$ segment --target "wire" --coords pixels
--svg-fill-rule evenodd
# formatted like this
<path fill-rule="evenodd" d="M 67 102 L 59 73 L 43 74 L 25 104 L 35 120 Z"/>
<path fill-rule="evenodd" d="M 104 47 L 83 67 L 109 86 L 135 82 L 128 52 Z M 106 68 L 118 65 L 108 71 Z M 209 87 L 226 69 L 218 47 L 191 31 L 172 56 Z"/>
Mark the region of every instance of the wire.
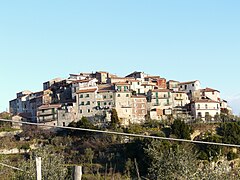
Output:
<path fill-rule="evenodd" d="M 83 131 L 99 133 L 103 133 L 117 135 L 128 136 L 144 138 L 148 138 L 155 139 L 173 141 L 184 142 L 198 144 L 204 144 L 222 146 L 231 147 L 240 148 L 240 145 L 233 144 L 219 143 L 202 141 L 190 140 L 185 139 L 169 138 L 156 136 L 144 135 L 138 134 L 126 133 L 110 131 L 99 130 L 82 128 L 69 127 L 57 126 L 44 124 L 40 123 L 22 122 L 10 120 L 2 119 L 0 119 L 0 121 L 10 122 L 14 123 L 31 125 L 47 127 L 64 129 L 73 130 Z"/>
<path fill-rule="evenodd" d="M 12 168 L 12 169 L 24 172 L 25 171 L 21 169 L 16 167 L 12 166 L 2 163 L 0 163 L 0 165 L 10 168 Z"/>

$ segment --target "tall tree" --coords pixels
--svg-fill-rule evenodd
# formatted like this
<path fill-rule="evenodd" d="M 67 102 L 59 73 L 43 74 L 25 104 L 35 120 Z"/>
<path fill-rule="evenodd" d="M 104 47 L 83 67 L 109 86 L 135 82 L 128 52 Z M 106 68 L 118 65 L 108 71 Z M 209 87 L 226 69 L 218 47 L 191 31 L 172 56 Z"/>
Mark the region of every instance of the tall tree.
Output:
<path fill-rule="evenodd" d="M 176 119 L 173 123 L 171 127 L 172 128 L 172 132 L 175 136 L 176 135 L 177 138 L 184 139 L 190 139 L 191 129 L 185 122 L 180 119 Z"/>
<path fill-rule="evenodd" d="M 115 127 L 120 124 L 120 119 L 119 121 L 118 115 L 116 109 L 112 109 L 111 118 L 111 126 L 114 127 Z"/>

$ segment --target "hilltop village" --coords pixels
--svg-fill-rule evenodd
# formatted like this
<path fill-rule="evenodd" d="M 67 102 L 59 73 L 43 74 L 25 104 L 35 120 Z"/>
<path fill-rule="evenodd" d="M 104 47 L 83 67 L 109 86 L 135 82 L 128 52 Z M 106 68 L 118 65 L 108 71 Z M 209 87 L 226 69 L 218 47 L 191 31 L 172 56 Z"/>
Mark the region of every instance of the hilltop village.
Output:
<path fill-rule="evenodd" d="M 212 88 L 202 88 L 199 80 L 184 82 L 172 80 L 167 81 L 166 79 L 159 76 L 154 76 L 141 72 L 134 72 L 124 77 L 120 77 L 106 72 L 99 71 L 94 73 L 87 73 L 71 74 L 65 79 L 57 78 L 43 83 L 43 90 L 37 92 L 33 92 L 26 90 L 16 94 L 17 97 L 9 102 L 9 106 L 10 112 L 13 116 L 13 120 L 21 120 L 59 126 L 66 126 L 73 121 L 77 121 L 85 116 L 88 120 L 97 125 L 105 125 L 111 121 L 111 114 L 113 109 L 116 110 L 122 126 L 127 126 L 130 124 L 139 124 L 144 123 L 147 119 L 160 120 L 169 120 L 175 117 L 179 117 L 183 118 L 187 121 L 197 120 L 202 122 L 217 121 L 220 117 L 220 113 L 231 114 L 231 109 L 225 100 L 221 99 L 220 91 Z"/>

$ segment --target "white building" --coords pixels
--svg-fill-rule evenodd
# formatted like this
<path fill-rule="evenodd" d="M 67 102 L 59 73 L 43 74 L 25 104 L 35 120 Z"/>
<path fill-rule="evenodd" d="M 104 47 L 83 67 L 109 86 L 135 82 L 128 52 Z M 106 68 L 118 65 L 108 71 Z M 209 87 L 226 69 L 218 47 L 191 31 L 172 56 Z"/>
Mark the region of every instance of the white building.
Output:
<path fill-rule="evenodd" d="M 185 93 L 187 92 L 179 91 L 173 91 L 172 93 L 173 103 L 173 107 L 183 107 L 190 103 L 190 101 L 187 94 Z"/>
<path fill-rule="evenodd" d="M 97 88 L 97 84 L 98 80 L 95 78 L 91 79 L 77 80 L 72 82 L 72 99 L 75 99 L 76 95 L 76 92 L 80 90 L 89 89 L 95 89 Z"/>
<path fill-rule="evenodd" d="M 144 86 L 142 86 L 142 82 L 141 81 L 132 79 L 133 80 L 127 80 L 127 83 L 131 84 L 130 85 L 130 90 L 137 92 L 135 93 L 138 94 L 144 94 L 145 92 Z"/>
<path fill-rule="evenodd" d="M 212 100 L 220 102 L 221 98 L 220 97 L 220 91 L 210 88 L 204 88 L 206 89 L 202 89 L 201 92 L 202 96 L 205 97 L 206 97 Z"/>
<path fill-rule="evenodd" d="M 179 86 L 179 91 L 183 91 L 187 93 L 189 97 L 190 100 L 192 100 L 193 95 L 195 91 L 197 91 L 201 89 L 200 81 L 196 80 L 196 81 L 183 82 L 179 83 L 178 88 Z"/>
<path fill-rule="evenodd" d="M 200 100 L 196 100 L 191 103 L 191 110 L 192 114 L 195 119 L 200 118 L 205 121 L 207 119 L 204 117 L 209 116 L 212 121 L 216 115 L 220 115 L 220 104 L 219 102 L 207 99 L 202 99 Z"/>

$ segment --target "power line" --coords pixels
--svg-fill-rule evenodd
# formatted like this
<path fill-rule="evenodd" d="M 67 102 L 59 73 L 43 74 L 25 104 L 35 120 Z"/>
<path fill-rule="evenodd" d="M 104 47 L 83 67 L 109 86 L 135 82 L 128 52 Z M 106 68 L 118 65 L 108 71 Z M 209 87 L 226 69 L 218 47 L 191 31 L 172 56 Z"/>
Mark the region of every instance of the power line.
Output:
<path fill-rule="evenodd" d="M 40 123 L 22 122 L 10 120 L 2 119 L 0 119 L 0 121 L 10 122 L 14 123 L 31 125 L 47 127 L 65 129 L 72 130 L 83 131 L 99 133 L 103 133 L 116 135 L 127 136 L 145 138 L 157 139 L 161 140 L 174 141 L 191 143 L 198 144 L 204 144 L 222 146 L 231 147 L 240 148 L 240 145 L 233 144 L 219 143 L 212 142 L 200 141 L 184 139 L 170 138 L 155 136 L 145 135 L 128 133 L 116 132 L 112 131 L 108 131 L 92 129 L 81 128 L 69 127 L 57 126 L 44 124 Z"/>
<path fill-rule="evenodd" d="M 21 169 L 16 167 L 12 166 L 2 163 L 0 163 L 0 165 L 10 168 L 16 170 L 24 172 L 25 171 Z"/>

